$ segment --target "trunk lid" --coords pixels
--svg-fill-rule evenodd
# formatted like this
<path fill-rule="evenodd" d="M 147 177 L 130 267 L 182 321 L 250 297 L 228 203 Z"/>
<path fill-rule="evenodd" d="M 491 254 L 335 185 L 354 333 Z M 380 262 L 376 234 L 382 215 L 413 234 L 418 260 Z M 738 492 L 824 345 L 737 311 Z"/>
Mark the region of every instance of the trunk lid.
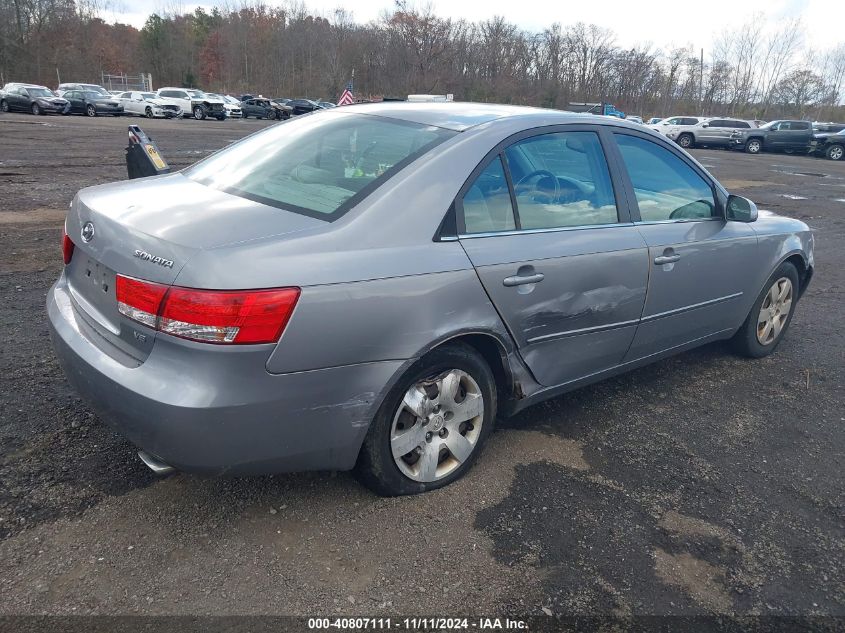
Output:
<path fill-rule="evenodd" d="M 75 245 L 73 256 L 65 271 L 71 297 L 77 310 L 91 328 L 115 350 L 100 346 L 119 360 L 127 355 L 137 362 L 143 362 L 151 350 L 156 332 L 119 314 L 115 289 L 115 279 L 118 274 L 171 286 L 188 260 L 199 251 L 229 244 L 325 226 L 325 222 L 285 211 L 225 193 L 195 182 L 178 173 L 90 188 L 81 191 L 74 200 L 66 222 L 67 233 Z"/>

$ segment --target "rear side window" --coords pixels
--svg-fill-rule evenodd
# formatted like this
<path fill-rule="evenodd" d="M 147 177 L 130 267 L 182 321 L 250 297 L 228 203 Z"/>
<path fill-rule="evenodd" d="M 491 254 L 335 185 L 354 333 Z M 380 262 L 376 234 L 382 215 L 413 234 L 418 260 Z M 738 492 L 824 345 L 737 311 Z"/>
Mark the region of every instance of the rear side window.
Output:
<path fill-rule="evenodd" d="M 575 131 L 547 134 L 528 138 L 508 147 L 505 152 L 513 183 L 520 229 L 536 229 L 581 226 L 618 223 L 618 215 L 610 175 L 600 141 L 594 132 Z"/>
<path fill-rule="evenodd" d="M 731 121 L 730 123 L 730 127 L 741 128 L 747 129 L 751 127 L 749 123 L 745 121 Z"/>
<path fill-rule="evenodd" d="M 805 131 L 810 129 L 810 122 L 801 122 L 795 121 L 790 124 L 790 129 L 793 130 Z"/>
<path fill-rule="evenodd" d="M 638 137 L 615 133 L 616 139 L 633 186 L 642 221 L 656 221 L 711 218 L 715 213 L 715 201 L 711 186 L 686 162 L 669 150 L 651 141 Z"/>
<path fill-rule="evenodd" d="M 269 128 L 215 154 L 186 171 L 187 176 L 206 185 L 266 204 L 326 220 L 336 219 L 408 163 L 454 135 L 455 131 L 394 119 L 350 113 L 335 113 L 325 116 L 300 118 Z"/>
<path fill-rule="evenodd" d="M 471 234 L 504 231 L 515 229 L 514 216 L 510 193 L 501 158 L 497 156 L 478 176 L 464 195 L 462 201 L 463 213 L 466 233 Z"/>
<path fill-rule="evenodd" d="M 709 122 L 708 121 L 708 126 L 711 127 L 725 127 L 729 126 L 729 122 L 724 120 L 713 120 Z"/>

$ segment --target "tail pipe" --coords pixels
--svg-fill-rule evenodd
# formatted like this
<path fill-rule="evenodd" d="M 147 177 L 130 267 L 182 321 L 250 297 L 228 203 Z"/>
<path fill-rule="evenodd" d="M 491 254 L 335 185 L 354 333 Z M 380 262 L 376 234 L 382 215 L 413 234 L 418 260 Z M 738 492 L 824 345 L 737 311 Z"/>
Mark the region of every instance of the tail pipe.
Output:
<path fill-rule="evenodd" d="M 144 451 L 139 451 L 138 455 L 144 464 L 152 470 L 155 474 L 163 476 L 173 473 L 176 469 L 172 466 L 162 461 L 158 458 Z"/>

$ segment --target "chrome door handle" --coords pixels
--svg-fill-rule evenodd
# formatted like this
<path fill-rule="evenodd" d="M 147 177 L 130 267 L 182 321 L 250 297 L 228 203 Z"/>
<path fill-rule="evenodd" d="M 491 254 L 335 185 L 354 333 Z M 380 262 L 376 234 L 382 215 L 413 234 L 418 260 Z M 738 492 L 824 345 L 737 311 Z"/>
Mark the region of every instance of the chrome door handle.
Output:
<path fill-rule="evenodd" d="M 544 279 L 544 274 L 540 273 L 526 276 L 514 276 L 508 277 L 503 280 L 503 285 L 507 287 L 538 283 Z"/>
<path fill-rule="evenodd" d="M 673 255 L 665 255 L 659 256 L 654 259 L 654 264 L 659 265 L 668 264 L 673 263 L 679 261 L 681 256 L 678 253 Z"/>

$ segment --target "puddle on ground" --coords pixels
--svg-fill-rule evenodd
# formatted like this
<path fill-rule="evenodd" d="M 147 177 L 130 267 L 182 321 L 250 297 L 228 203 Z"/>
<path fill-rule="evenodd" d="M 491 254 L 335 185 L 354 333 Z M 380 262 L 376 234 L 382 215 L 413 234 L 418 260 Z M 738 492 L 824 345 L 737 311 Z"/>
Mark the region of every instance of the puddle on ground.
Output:
<path fill-rule="evenodd" d="M 781 194 L 781 198 L 782 197 L 793 200 L 804 200 L 808 199 L 807 197 L 798 195 L 790 194 Z"/>
<path fill-rule="evenodd" d="M 828 174 L 816 172 L 790 171 L 785 170 L 773 169 L 772 171 L 776 173 L 783 173 L 783 174 L 799 176 L 809 177 L 826 178 L 831 176 Z"/>

